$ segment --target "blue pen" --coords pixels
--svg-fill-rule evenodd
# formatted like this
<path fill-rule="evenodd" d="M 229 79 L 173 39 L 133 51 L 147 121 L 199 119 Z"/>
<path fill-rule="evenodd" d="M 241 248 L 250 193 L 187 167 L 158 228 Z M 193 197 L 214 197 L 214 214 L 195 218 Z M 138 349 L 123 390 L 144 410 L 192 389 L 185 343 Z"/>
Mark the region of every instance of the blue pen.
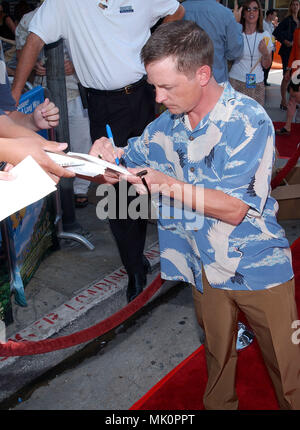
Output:
<path fill-rule="evenodd" d="M 107 135 L 111 142 L 115 151 L 116 148 L 113 137 L 111 129 L 109 125 L 107 123 L 106 127 Z M 117 157 L 116 159 L 115 157 L 115 161 L 118 166 L 119 164 L 119 158 Z"/>

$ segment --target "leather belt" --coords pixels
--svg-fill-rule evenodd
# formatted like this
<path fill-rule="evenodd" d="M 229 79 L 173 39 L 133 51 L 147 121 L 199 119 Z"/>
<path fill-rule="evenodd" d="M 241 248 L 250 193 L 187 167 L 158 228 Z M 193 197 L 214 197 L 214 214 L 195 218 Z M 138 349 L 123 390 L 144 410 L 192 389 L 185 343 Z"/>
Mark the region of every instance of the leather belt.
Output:
<path fill-rule="evenodd" d="M 146 82 L 146 76 L 143 76 L 140 80 L 132 84 L 130 84 L 122 88 L 117 89 L 113 90 L 100 90 L 91 88 L 87 88 L 87 91 L 95 94 L 100 93 L 104 94 L 104 93 L 108 94 L 112 93 L 123 93 L 127 95 L 131 94 L 137 88 L 145 84 Z"/>

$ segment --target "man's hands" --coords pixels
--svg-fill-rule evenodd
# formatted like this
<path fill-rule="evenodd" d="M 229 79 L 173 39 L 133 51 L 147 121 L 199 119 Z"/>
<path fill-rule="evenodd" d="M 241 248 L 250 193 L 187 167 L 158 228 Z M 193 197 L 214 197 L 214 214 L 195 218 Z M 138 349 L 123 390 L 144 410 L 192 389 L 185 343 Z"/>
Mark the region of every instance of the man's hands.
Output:
<path fill-rule="evenodd" d="M 100 137 L 102 138 L 96 140 L 92 146 L 89 152 L 90 155 L 101 158 L 112 163 L 115 163 L 115 159 L 118 158 L 120 159 L 124 153 L 124 151 L 122 148 L 118 148 L 114 149 L 111 142 L 108 138 L 104 137 Z"/>
<path fill-rule="evenodd" d="M 57 106 L 52 102 L 51 103 L 47 97 L 44 102 L 37 106 L 34 112 L 33 113 L 33 119 L 35 126 L 39 129 L 49 129 L 55 127 L 59 124 L 59 110 Z"/>
<path fill-rule="evenodd" d="M 141 177 L 135 175 L 143 170 L 147 171 L 147 175 L 144 175 L 144 178 L 152 195 L 160 192 L 164 194 L 165 193 L 173 198 L 179 197 L 175 195 L 176 193 L 176 188 L 170 189 L 175 181 L 174 179 L 157 170 L 148 167 L 144 169 L 140 167 L 138 168 L 128 168 L 128 171 L 133 175 L 122 175 L 119 179 L 124 179 L 134 185 L 136 190 L 140 194 L 147 194 L 148 190 L 142 182 Z M 170 194 L 170 190 L 173 192 Z M 177 188 L 180 190 L 181 195 L 181 189 Z M 175 190 L 175 194 L 173 194 Z"/>
<path fill-rule="evenodd" d="M 95 156 L 104 160 L 115 164 L 115 159 L 118 158 L 120 159 L 124 153 L 124 151 L 122 148 L 118 148 L 114 149 L 109 139 L 105 137 L 101 137 L 101 138 L 96 140 L 89 151 L 89 155 Z M 109 184 L 114 184 L 118 182 L 120 178 L 119 175 L 114 176 L 108 175 L 104 175 L 101 177 L 96 177 L 97 182 L 101 183 L 105 182 Z"/>

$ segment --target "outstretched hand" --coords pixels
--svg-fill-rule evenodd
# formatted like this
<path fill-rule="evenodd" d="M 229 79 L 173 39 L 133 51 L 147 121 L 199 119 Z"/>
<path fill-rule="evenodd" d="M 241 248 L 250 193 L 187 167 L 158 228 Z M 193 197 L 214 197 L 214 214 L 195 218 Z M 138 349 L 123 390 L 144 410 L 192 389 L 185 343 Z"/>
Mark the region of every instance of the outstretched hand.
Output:
<path fill-rule="evenodd" d="M 241 19 L 242 7 L 242 5 L 239 9 L 238 4 L 238 0 L 235 0 L 234 2 L 234 6 L 233 13 L 235 18 L 238 23 L 240 23 Z"/>
<path fill-rule="evenodd" d="M 35 136 L 23 137 L 19 137 L 12 140 L 9 153 L 6 157 L 6 162 L 16 165 L 29 155 L 33 157 L 35 160 L 56 183 L 58 183 L 60 177 L 75 177 L 74 173 L 67 170 L 56 163 L 47 155 L 46 150 L 53 152 L 60 152 L 67 148 L 67 143 L 61 143 L 49 141 L 40 137 L 39 134 Z M 5 169 L 6 172 L 7 167 Z"/>
<path fill-rule="evenodd" d="M 55 127 L 59 124 L 59 110 L 57 106 L 47 98 L 46 98 L 44 102 L 37 106 L 37 107 L 33 113 L 33 119 L 35 124 L 38 129 L 49 129 Z"/>

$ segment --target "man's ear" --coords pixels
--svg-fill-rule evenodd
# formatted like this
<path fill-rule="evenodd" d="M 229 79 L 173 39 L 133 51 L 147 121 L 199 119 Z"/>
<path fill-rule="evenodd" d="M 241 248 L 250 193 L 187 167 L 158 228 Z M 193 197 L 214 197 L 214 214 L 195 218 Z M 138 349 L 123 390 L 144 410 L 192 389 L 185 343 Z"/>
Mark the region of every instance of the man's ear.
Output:
<path fill-rule="evenodd" d="M 212 75 L 212 73 L 211 69 L 208 65 L 204 65 L 204 66 L 199 67 L 196 72 L 197 77 L 201 86 L 206 86 L 208 83 Z"/>

